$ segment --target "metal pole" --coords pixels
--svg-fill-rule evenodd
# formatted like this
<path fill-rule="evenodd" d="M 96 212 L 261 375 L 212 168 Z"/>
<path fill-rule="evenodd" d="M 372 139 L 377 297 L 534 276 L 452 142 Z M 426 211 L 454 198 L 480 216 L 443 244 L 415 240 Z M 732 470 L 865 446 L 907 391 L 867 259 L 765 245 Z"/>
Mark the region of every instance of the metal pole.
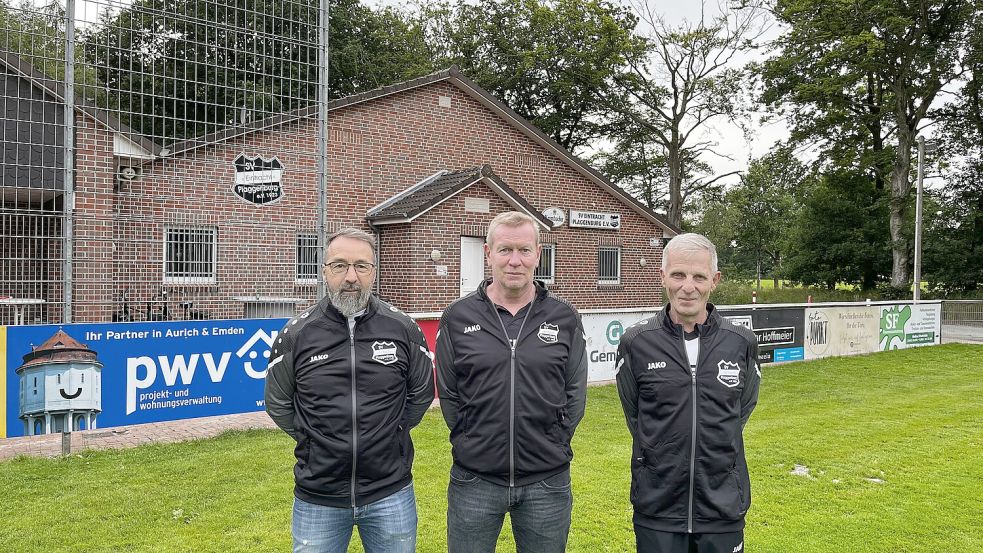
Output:
<path fill-rule="evenodd" d="M 63 230 L 64 236 L 64 273 L 63 278 L 64 286 L 63 323 L 72 323 L 73 264 L 74 234 L 73 220 L 74 216 L 74 162 L 75 146 L 74 142 L 75 124 L 74 118 L 75 110 L 74 86 L 75 82 L 75 66 L 74 62 L 75 44 L 74 30 L 75 0 L 66 0 L 65 13 L 65 47 L 64 108 L 64 214 Z"/>
<path fill-rule="evenodd" d="M 317 300 L 322 299 L 326 294 L 326 287 L 322 268 L 324 263 L 326 231 L 327 189 L 328 185 L 328 146 L 329 134 L 328 130 L 329 74 L 329 37 L 330 15 L 330 0 L 320 0 L 318 30 L 319 34 L 318 53 L 318 200 L 317 255 L 318 266 L 317 277 Z"/>
<path fill-rule="evenodd" d="M 918 152 L 916 198 L 915 229 L 914 264 L 913 287 L 913 303 L 917 303 L 920 299 L 921 269 L 921 251 L 922 221 L 923 171 L 925 150 L 925 139 L 921 136 L 917 136 Z"/>

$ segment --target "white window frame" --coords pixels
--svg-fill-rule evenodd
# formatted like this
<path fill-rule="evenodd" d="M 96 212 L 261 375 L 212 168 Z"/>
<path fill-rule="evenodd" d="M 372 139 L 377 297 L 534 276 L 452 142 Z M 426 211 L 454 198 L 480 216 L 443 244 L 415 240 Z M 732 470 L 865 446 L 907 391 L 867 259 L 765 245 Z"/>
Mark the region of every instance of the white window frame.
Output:
<path fill-rule="evenodd" d="M 556 248 L 555 244 L 542 244 L 542 250 L 540 260 L 540 265 L 537 266 L 534 273 L 534 278 L 546 284 L 553 284 L 555 280 L 556 270 Z M 550 252 L 549 259 L 548 275 L 544 275 L 540 273 L 540 268 L 542 265 L 543 257 L 548 250 Z"/>
<path fill-rule="evenodd" d="M 295 262 L 295 279 L 297 284 L 316 284 L 318 280 L 318 268 L 317 250 L 317 233 L 298 233 L 296 236 L 295 253 L 296 257 Z M 314 258 L 313 262 L 314 272 L 312 276 L 308 275 L 302 275 L 301 270 L 302 261 L 301 260 L 301 247 L 311 248 L 314 254 Z M 306 246 L 302 245 L 302 241 L 306 239 L 309 241 Z M 305 265 L 310 265 L 310 263 L 305 263 Z"/>
<path fill-rule="evenodd" d="M 621 267 L 621 246 L 600 246 L 598 249 L 598 285 L 610 286 L 613 285 L 620 285 Z M 613 277 L 609 275 L 603 275 L 602 252 L 614 252 L 617 256 L 614 264 L 615 274 Z"/>
<path fill-rule="evenodd" d="M 163 280 L 164 284 L 215 284 L 217 280 L 217 248 L 218 236 L 217 227 L 211 226 L 200 226 L 168 225 L 164 227 L 162 260 Z M 169 273 L 169 263 L 177 263 L 177 261 L 168 259 L 169 243 L 171 232 L 205 232 L 210 233 L 211 242 L 210 247 L 210 268 L 207 275 L 177 276 Z M 207 262 L 191 260 L 186 262 L 190 264 L 205 265 Z"/>

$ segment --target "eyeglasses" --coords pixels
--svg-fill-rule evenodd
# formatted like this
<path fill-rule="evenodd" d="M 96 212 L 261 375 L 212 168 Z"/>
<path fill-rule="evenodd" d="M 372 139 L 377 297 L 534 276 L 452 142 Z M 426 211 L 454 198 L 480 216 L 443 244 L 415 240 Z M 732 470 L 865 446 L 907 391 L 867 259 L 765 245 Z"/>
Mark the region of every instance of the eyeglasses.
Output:
<path fill-rule="evenodd" d="M 339 275 L 347 273 L 349 267 L 353 267 L 358 275 L 366 275 L 373 271 L 374 267 L 374 264 L 366 262 L 347 263 L 347 262 L 336 261 L 336 262 L 325 263 L 330 272 L 335 275 Z"/>

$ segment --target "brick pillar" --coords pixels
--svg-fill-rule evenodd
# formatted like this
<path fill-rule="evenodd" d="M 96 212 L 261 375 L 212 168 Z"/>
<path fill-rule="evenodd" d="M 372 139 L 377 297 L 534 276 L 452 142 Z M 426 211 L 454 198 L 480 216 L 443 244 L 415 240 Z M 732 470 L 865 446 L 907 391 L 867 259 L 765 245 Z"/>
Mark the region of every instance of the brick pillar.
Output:
<path fill-rule="evenodd" d="M 114 307 L 113 258 L 114 239 L 113 232 L 115 166 L 113 133 L 89 117 L 82 114 L 78 120 L 76 142 L 75 210 L 74 223 L 75 240 L 74 246 L 73 317 L 74 322 L 91 322 L 110 321 Z"/>

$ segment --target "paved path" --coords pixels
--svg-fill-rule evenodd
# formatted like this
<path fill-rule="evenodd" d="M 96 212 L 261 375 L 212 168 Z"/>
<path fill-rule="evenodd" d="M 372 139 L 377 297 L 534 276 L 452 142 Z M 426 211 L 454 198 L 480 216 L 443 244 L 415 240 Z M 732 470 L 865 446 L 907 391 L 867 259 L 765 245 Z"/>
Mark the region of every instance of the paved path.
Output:
<path fill-rule="evenodd" d="M 19 455 L 54 457 L 61 455 L 66 451 L 72 453 L 87 449 L 106 449 L 127 448 L 149 443 L 166 443 L 212 437 L 229 430 L 261 428 L 275 428 L 274 424 L 264 411 L 249 413 L 134 425 L 74 432 L 65 436 L 69 443 L 63 443 L 63 434 L 0 439 L 0 460 L 10 459 Z"/>
<path fill-rule="evenodd" d="M 951 325 L 947 324 L 942 326 L 942 343 L 952 343 L 956 342 L 963 343 L 972 343 L 979 344 L 983 343 L 983 327 L 977 327 L 965 325 Z"/>

